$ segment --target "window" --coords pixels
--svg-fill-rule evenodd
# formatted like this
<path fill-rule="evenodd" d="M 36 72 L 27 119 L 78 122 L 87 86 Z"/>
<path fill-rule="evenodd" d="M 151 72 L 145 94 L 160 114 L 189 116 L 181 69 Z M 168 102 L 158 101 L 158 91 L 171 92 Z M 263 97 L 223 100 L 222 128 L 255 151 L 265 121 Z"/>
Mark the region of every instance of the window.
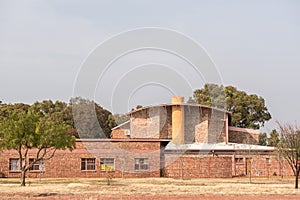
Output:
<path fill-rule="evenodd" d="M 235 163 L 238 164 L 245 164 L 243 162 L 243 158 L 235 158 Z"/>
<path fill-rule="evenodd" d="M 147 158 L 135 158 L 135 165 L 134 167 L 135 171 L 145 171 L 149 170 L 149 159 Z"/>
<path fill-rule="evenodd" d="M 95 158 L 82 158 L 81 161 L 81 170 L 95 170 Z"/>
<path fill-rule="evenodd" d="M 18 158 L 10 158 L 9 161 L 9 170 L 14 171 L 16 171 L 21 170 L 20 165 L 20 161 L 19 163 L 20 159 Z M 22 164 L 24 167 L 25 162 L 24 158 L 23 160 L 22 158 Z"/>
<path fill-rule="evenodd" d="M 35 170 L 44 171 L 44 165 L 43 161 L 39 161 L 33 165 L 30 169 L 31 170 Z M 34 159 L 32 158 L 29 159 L 29 163 L 30 165 L 33 161 L 34 163 Z"/>
<path fill-rule="evenodd" d="M 270 164 L 270 158 L 266 158 L 266 163 L 269 164 Z"/>
<path fill-rule="evenodd" d="M 114 171 L 115 166 L 113 165 L 115 165 L 114 160 L 116 159 L 112 158 L 100 158 L 100 167 L 101 171 Z"/>

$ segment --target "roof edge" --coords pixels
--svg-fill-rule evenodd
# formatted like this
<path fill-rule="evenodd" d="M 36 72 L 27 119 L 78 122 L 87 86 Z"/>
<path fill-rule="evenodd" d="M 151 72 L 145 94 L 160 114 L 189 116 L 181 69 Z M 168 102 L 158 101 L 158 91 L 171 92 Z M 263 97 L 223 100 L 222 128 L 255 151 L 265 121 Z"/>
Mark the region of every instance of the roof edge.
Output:
<path fill-rule="evenodd" d="M 123 122 L 123 123 L 116 126 L 111 129 L 112 130 L 114 130 L 128 123 L 130 123 L 130 120 L 127 120 L 129 121 Z"/>
<path fill-rule="evenodd" d="M 146 106 L 129 112 L 125 114 L 128 115 L 129 115 L 143 110 L 156 107 L 160 107 L 175 106 L 186 106 L 201 107 L 210 109 L 220 111 L 226 113 L 230 115 L 232 115 L 232 113 L 226 110 L 220 109 L 221 108 L 212 107 L 200 104 L 196 104 L 180 103 L 176 103 L 174 104 L 171 103 L 167 104 L 162 104 Z"/>

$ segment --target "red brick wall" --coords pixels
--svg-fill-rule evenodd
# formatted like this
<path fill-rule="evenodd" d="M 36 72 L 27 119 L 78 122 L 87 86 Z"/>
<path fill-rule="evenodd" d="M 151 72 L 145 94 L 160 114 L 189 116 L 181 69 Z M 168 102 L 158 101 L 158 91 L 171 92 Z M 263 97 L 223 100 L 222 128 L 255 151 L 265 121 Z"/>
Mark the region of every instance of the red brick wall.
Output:
<path fill-rule="evenodd" d="M 250 155 L 252 156 L 246 155 L 248 156 L 242 155 L 237 155 L 232 159 L 233 176 L 241 176 L 248 175 L 251 169 L 251 175 L 254 176 L 262 176 L 267 177 L 275 175 L 276 176 L 293 176 L 293 172 L 289 165 L 288 164 L 283 158 L 279 159 L 278 160 L 278 156 L 274 155 Z M 239 162 L 235 161 L 239 160 Z M 234 159 L 237 158 L 239 159 Z M 269 161 L 266 160 L 268 159 Z"/>
<path fill-rule="evenodd" d="M 161 112 L 161 116 L 162 116 L 160 120 L 160 138 L 169 139 L 173 138 L 172 137 L 172 107 L 170 106 L 166 107 Z"/>
<path fill-rule="evenodd" d="M 232 169 L 231 165 L 232 163 L 232 159 L 230 156 L 220 157 L 205 156 L 203 157 L 190 155 L 186 155 L 179 157 L 170 155 L 166 155 L 166 166 L 164 172 L 166 177 L 177 178 L 227 178 L 232 177 Z"/>
<path fill-rule="evenodd" d="M 100 158 L 115 158 L 115 171 L 110 173 L 112 177 L 122 177 L 122 172 L 124 177 L 160 177 L 160 165 L 164 163 L 164 170 L 162 170 L 164 176 L 174 178 L 222 178 L 249 174 L 246 158 L 251 158 L 251 172 L 252 176 L 267 176 L 278 175 L 289 176 L 294 174 L 286 161 L 278 160 L 277 155 L 260 155 L 256 154 L 248 155 L 244 154 L 223 156 L 222 155 L 216 156 L 206 155 L 202 156 L 196 155 L 180 155 L 168 153 L 164 155 L 160 152 L 161 142 L 119 142 L 77 142 L 77 147 L 73 152 L 67 151 L 57 151 L 56 155 L 50 160 L 45 162 L 45 172 L 36 171 L 27 173 L 28 177 L 72 178 L 77 177 L 85 178 L 92 177 L 107 177 L 107 172 L 100 170 Z M 19 177 L 21 172 L 15 172 L 9 171 L 9 158 L 18 158 L 17 151 L 4 151 L 0 153 L 0 171 L 6 177 Z M 134 170 L 134 158 L 149 158 L 149 171 L 143 172 L 138 172 Z M 81 158 L 96 158 L 96 169 L 93 171 L 81 171 Z M 34 159 L 34 151 L 30 151 L 28 156 Z M 243 158 L 240 163 L 235 163 L 235 158 Z M 269 163 L 265 159 L 270 158 Z"/>
<path fill-rule="evenodd" d="M 153 107 L 155 108 L 141 110 L 141 111 L 133 113 L 131 119 L 130 118 L 131 124 L 131 138 L 159 138 L 160 128 L 159 123 L 160 125 L 160 108 L 158 107 Z"/>
<path fill-rule="evenodd" d="M 111 138 L 116 139 L 116 138 L 119 139 L 123 139 L 130 138 L 130 135 L 125 135 L 125 131 L 124 133 L 125 130 L 120 128 L 118 128 L 113 130 L 112 129 Z"/>
<path fill-rule="evenodd" d="M 41 175 L 40 171 L 32 172 L 27 172 L 27 177 L 33 177 L 72 178 L 76 177 L 80 178 L 99 177 L 107 177 L 107 172 L 100 170 L 100 158 L 115 158 L 115 171 L 110 173 L 114 177 L 122 177 L 122 170 L 124 177 L 160 177 L 160 142 L 87 142 L 84 144 L 81 142 L 77 142 L 77 148 L 71 152 L 67 150 L 63 151 L 57 151 L 54 157 L 50 160 L 45 162 L 45 171 Z M 6 177 L 20 177 L 20 172 L 9 171 L 9 158 L 18 158 L 18 155 L 16 151 L 2 151 L 0 159 L 0 170 L 4 175 Z M 149 158 L 149 171 L 134 171 L 134 158 Z M 93 171 L 81 171 L 81 158 L 96 158 L 96 169 Z M 29 158 L 34 158 L 34 152 L 29 152 Z"/>

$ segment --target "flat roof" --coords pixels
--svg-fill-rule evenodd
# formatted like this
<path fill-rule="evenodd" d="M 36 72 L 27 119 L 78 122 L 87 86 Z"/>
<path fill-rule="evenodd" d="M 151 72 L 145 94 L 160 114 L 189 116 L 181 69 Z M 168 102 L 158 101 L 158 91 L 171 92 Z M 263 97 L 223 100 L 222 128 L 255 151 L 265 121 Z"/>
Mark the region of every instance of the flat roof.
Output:
<path fill-rule="evenodd" d="M 80 138 L 75 140 L 77 141 L 75 142 L 170 142 L 171 140 L 172 139 L 168 139 L 150 138 L 122 138 L 118 139 L 104 138 Z"/>
<path fill-rule="evenodd" d="M 248 150 L 267 151 L 272 151 L 276 149 L 274 147 L 257 145 L 248 144 L 230 143 L 227 144 L 223 142 L 224 143 L 218 143 L 212 144 L 202 143 L 182 144 L 178 145 L 171 143 L 170 143 L 166 146 L 166 150 L 232 150 L 230 151 L 239 150 L 245 150 L 250 151 Z"/>

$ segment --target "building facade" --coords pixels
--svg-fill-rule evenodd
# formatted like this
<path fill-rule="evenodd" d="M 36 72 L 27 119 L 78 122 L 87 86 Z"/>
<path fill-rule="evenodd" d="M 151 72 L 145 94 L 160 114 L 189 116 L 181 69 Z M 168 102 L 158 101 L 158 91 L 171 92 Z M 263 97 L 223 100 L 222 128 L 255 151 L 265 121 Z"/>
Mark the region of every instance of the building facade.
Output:
<path fill-rule="evenodd" d="M 67 178 L 79 177 L 83 178 L 90 177 L 158 177 L 185 178 L 227 178 L 235 176 L 244 176 L 250 174 L 254 176 L 289 176 L 294 174 L 286 162 L 277 156 L 273 147 L 259 146 L 258 142 L 259 130 L 231 127 L 231 113 L 226 111 L 197 104 L 185 104 L 182 97 L 176 96 L 172 98 L 172 103 L 141 108 L 128 113 L 130 120 L 112 129 L 111 139 L 77 139 L 76 149 L 72 151 L 64 150 L 57 151 L 55 155 L 51 160 L 38 163 L 33 166 L 27 174 L 28 177 Z M 17 151 L 2 151 L 0 159 L 0 177 L 20 177 L 20 169 Z M 28 155 L 28 162 L 32 162 L 36 153 L 32 150 Z"/>

